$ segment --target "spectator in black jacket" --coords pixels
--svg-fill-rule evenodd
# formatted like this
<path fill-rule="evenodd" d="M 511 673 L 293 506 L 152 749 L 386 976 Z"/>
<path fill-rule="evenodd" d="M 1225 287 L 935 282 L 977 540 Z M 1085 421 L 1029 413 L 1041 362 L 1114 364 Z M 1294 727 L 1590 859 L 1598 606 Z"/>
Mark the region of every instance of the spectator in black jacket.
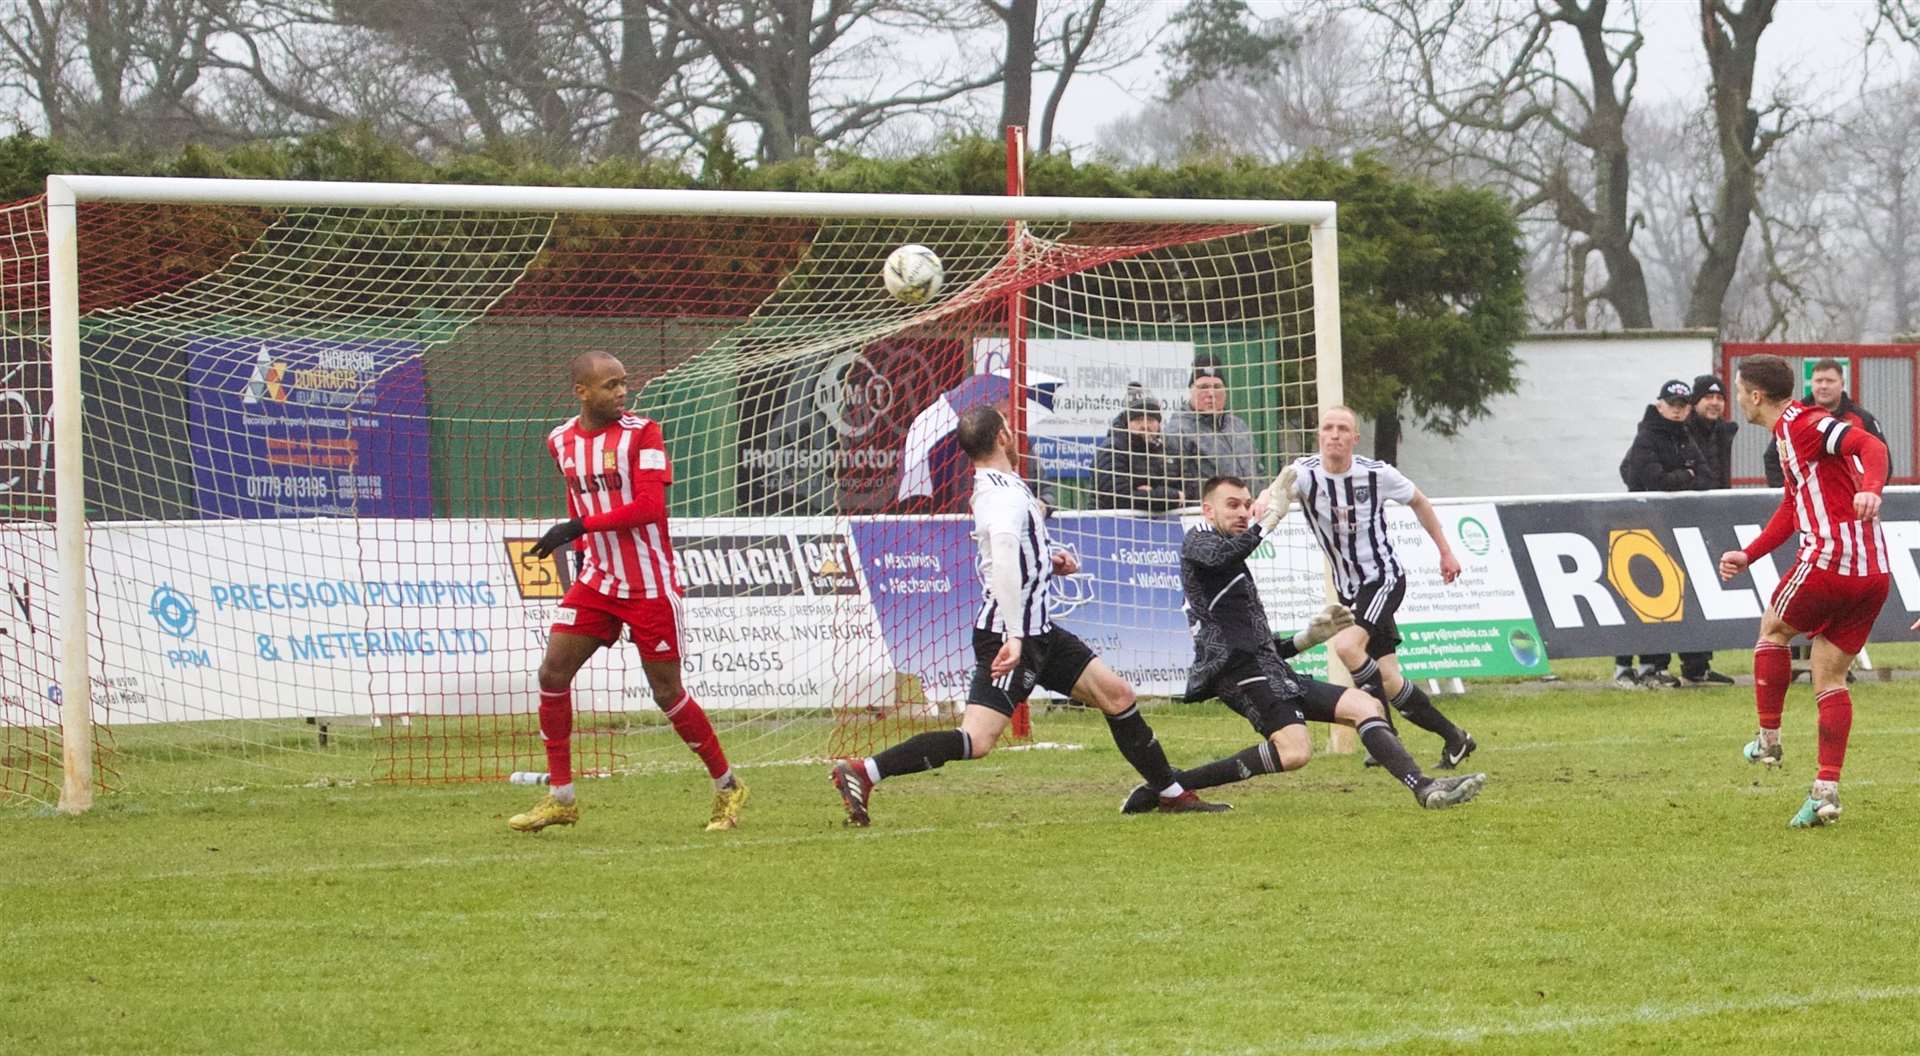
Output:
<path fill-rule="evenodd" d="M 1180 460 L 1170 459 L 1162 429 L 1162 409 L 1159 400 L 1143 391 L 1131 388 L 1124 409 L 1111 426 L 1109 435 L 1096 452 L 1093 475 L 1094 498 L 1096 509 L 1124 509 L 1153 513 L 1164 512 L 1186 504 L 1185 483 L 1174 470 Z"/>
<path fill-rule="evenodd" d="M 1812 400 L 1807 402 L 1825 409 L 1832 415 L 1860 427 L 1885 443 L 1885 437 L 1874 416 L 1853 402 L 1845 390 L 1843 366 L 1837 359 L 1823 358 L 1815 363 L 1811 376 Z M 1769 443 L 1763 456 L 1764 473 L 1769 487 L 1784 487 L 1785 479 L 1777 448 Z"/>
<path fill-rule="evenodd" d="M 1731 489 L 1731 466 L 1733 441 L 1739 426 L 1727 417 L 1728 403 L 1724 384 L 1713 374 L 1702 374 L 1694 380 L 1691 396 L 1693 412 L 1686 420 L 1687 429 L 1706 460 L 1707 489 Z"/>
<path fill-rule="evenodd" d="M 1691 393 L 1692 413 L 1685 422 L 1688 431 L 1704 458 L 1705 489 L 1731 489 L 1731 468 L 1733 441 L 1738 429 L 1737 424 L 1728 420 L 1726 390 L 1720 379 L 1710 373 L 1695 377 Z M 1712 652 L 1680 652 L 1680 681 L 1688 685 L 1732 685 L 1733 679 L 1712 669 Z"/>
<path fill-rule="evenodd" d="M 1689 432 L 1686 422 L 1692 410 L 1692 387 L 1677 378 L 1663 383 L 1656 399 L 1645 411 L 1633 442 L 1619 470 L 1630 492 L 1707 490 L 1711 485 L 1707 460 Z M 1681 684 L 1668 670 L 1672 657 L 1667 654 L 1640 655 L 1637 669 L 1632 655 L 1616 657 L 1615 685 L 1622 688 L 1673 687 Z"/>

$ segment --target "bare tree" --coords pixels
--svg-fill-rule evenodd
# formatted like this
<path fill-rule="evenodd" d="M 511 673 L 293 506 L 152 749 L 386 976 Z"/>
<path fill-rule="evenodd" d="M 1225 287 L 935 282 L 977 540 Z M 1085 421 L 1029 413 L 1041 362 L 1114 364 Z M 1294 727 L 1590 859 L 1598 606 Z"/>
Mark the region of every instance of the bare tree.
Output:
<path fill-rule="evenodd" d="M 1038 49 L 1037 39 L 1039 0 L 1008 0 L 1004 4 L 993 0 L 982 0 L 990 11 L 1005 27 L 1003 100 L 998 127 L 1026 126 L 1031 118 L 1033 77 Z"/>
<path fill-rule="evenodd" d="M 1066 91 L 1076 74 L 1107 69 L 1133 56 L 1125 50 L 1108 47 L 1103 53 L 1090 51 L 1097 39 L 1106 42 L 1113 41 L 1119 24 L 1130 19 L 1130 15 L 1124 14 L 1117 18 L 1110 13 L 1107 0 L 1090 0 L 1084 10 L 1068 10 L 1061 17 L 1054 32 L 1047 38 L 1058 60 L 1049 69 L 1056 75 L 1044 107 L 1038 148 L 1041 153 L 1050 152 L 1058 112 Z"/>
<path fill-rule="evenodd" d="M 713 88 L 690 92 L 682 101 L 689 111 L 715 114 L 719 122 L 745 121 L 759 132 L 758 156 L 771 163 L 808 155 L 826 143 L 854 143 L 889 119 L 930 109 L 1001 81 L 1005 71 L 998 63 L 970 72 L 966 61 L 942 62 L 895 86 L 899 65 L 886 62 L 889 48 L 898 46 L 900 34 L 946 33 L 980 28 L 983 12 L 928 0 L 829 0 L 817 6 L 810 0 L 648 0 L 650 5 L 701 47 L 719 71 Z"/>
<path fill-rule="evenodd" d="M 1411 146 L 1435 161 L 1482 171 L 1505 184 L 1523 214 L 1545 208 L 1560 225 L 1578 236 L 1570 251 L 1601 256 L 1606 280 L 1590 295 L 1608 301 L 1623 326 L 1641 329 L 1652 325 L 1646 280 L 1632 243 L 1636 228 L 1630 207 L 1632 170 L 1625 128 L 1638 80 L 1640 51 L 1644 43 L 1637 3 L 1615 12 L 1607 0 L 1538 0 L 1530 10 L 1458 0 L 1436 5 L 1422 0 L 1354 0 L 1381 31 L 1380 75 L 1403 101 L 1405 134 Z M 1579 59 L 1576 69 L 1562 69 L 1559 37 Z"/>
<path fill-rule="evenodd" d="M 1366 58 L 1368 46 L 1347 19 L 1331 18 L 1296 28 L 1294 43 L 1269 74 L 1253 77 L 1233 74 L 1195 82 L 1175 97 L 1162 99 L 1101 128 L 1100 141 L 1105 154 L 1135 164 L 1176 162 L 1195 155 L 1232 154 L 1279 162 L 1314 153 L 1342 157 L 1366 150 L 1392 155 L 1399 146 L 1389 131 L 1390 109 Z"/>
<path fill-rule="evenodd" d="M 1696 210 L 1696 231 L 1707 252 L 1695 276 L 1684 325 L 1718 328 L 1728 289 L 1733 281 L 1757 205 L 1759 168 L 1775 145 L 1795 128 L 1794 107 L 1779 95 L 1764 109 L 1755 110 L 1752 95 L 1759 40 L 1772 19 L 1775 0 L 1748 0 L 1738 9 L 1725 0 L 1700 0 L 1700 19 L 1710 71 L 1709 96 L 1721 169 L 1711 214 Z"/>
<path fill-rule="evenodd" d="M 14 17 L 0 18 L 0 79 L 16 86 L 41 108 L 50 135 L 88 146 L 150 149 L 176 146 L 196 138 L 226 138 L 201 108 L 195 92 L 201 88 L 215 25 L 209 5 L 198 0 L 13 0 Z"/>
<path fill-rule="evenodd" d="M 1910 78 L 1902 83 L 1866 92 L 1836 122 L 1831 132 L 1821 138 L 1821 153 L 1834 161 L 1827 172 L 1840 200 L 1835 225 L 1847 231 L 1873 266 L 1867 269 L 1872 280 L 1885 291 L 1888 333 L 1911 336 L 1920 324 L 1920 208 L 1920 82 Z"/>

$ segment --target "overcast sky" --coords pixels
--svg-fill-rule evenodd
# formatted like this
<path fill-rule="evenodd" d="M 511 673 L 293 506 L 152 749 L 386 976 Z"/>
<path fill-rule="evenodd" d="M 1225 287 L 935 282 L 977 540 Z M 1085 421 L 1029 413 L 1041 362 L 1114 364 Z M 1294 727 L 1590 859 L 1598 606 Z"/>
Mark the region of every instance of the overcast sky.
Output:
<path fill-rule="evenodd" d="M 1911 48 L 1881 48 L 1870 65 L 1862 59 L 1863 42 L 1876 12 L 1873 0 L 1782 0 L 1762 40 L 1756 95 L 1763 94 L 1782 79 L 1804 86 L 1805 102 L 1838 103 L 1857 91 L 1862 73 L 1870 70 L 1875 84 L 1894 79 L 1915 60 Z M 1698 24 L 1698 0 L 1642 0 L 1642 24 L 1648 38 L 1642 52 L 1640 98 L 1648 102 L 1671 100 L 1703 101 L 1706 61 Z M 1062 104 L 1055 137 L 1073 145 L 1095 144 L 1099 127 L 1149 102 L 1165 83 L 1164 59 L 1151 47 L 1131 63 L 1105 76 L 1105 83 L 1074 83 Z M 1249 6 L 1262 17 L 1290 17 L 1303 21 L 1323 5 L 1292 0 L 1249 0 Z M 1144 32 L 1159 28 L 1183 3 L 1170 0 L 1152 5 Z M 1035 84 L 1035 101 L 1044 100 L 1047 85 Z"/>

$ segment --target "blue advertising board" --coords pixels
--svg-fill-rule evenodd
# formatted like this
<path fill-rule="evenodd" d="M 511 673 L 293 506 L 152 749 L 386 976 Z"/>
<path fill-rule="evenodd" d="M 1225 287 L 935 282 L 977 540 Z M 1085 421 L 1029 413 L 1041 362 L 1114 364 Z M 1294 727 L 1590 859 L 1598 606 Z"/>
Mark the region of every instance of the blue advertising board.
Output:
<path fill-rule="evenodd" d="M 203 516 L 253 518 L 312 516 L 423 517 L 431 515 L 429 444 L 422 345 L 416 341 L 233 338 L 213 337 L 192 340 L 187 347 L 191 439 L 198 506 Z"/>
<path fill-rule="evenodd" d="M 1179 520 L 1060 513 L 1048 522 L 1053 543 L 1074 550 L 1082 566 L 1075 575 L 1054 578 L 1051 612 L 1055 620 L 1088 643 L 1116 671 L 1140 692 L 1174 696 L 1184 691 L 1192 653 L 1191 638 L 1183 616 L 1177 557 L 1184 532 Z M 917 675 L 933 699 L 961 699 L 973 669 L 972 622 L 983 596 L 970 518 L 854 520 L 851 527 L 878 620 L 897 669 Z"/>

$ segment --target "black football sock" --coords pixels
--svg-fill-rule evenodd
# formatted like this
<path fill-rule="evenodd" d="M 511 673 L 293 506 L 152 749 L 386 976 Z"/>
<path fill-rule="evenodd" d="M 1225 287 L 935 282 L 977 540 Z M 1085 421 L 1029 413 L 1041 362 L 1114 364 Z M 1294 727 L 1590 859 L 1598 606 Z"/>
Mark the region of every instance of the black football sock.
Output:
<path fill-rule="evenodd" d="M 1464 733 L 1435 707 L 1428 695 L 1410 680 L 1403 680 L 1403 685 L 1391 700 L 1391 705 L 1417 727 L 1442 736 L 1447 745 L 1458 745 L 1464 737 Z"/>
<path fill-rule="evenodd" d="M 873 755 L 873 761 L 882 778 L 904 775 L 941 767 L 948 762 L 968 758 L 971 753 L 970 736 L 960 729 L 922 733 Z"/>
<path fill-rule="evenodd" d="M 1106 720 L 1115 743 L 1122 754 L 1141 776 L 1149 787 L 1158 792 L 1175 783 L 1176 777 L 1162 749 L 1135 704 L 1119 715 L 1108 715 Z"/>
<path fill-rule="evenodd" d="M 1407 787 L 1417 794 L 1432 782 L 1425 776 L 1382 717 L 1363 720 L 1358 727 L 1358 735 L 1371 756 Z"/>
<path fill-rule="evenodd" d="M 1184 788 L 1194 790 L 1209 788 L 1249 779 L 1257 775 L 1279 772 L 1281 769 L 1276 751 L 1270 741 L 1263 741 L 1233 755 L 1178 772 L 1175 777 Z"/>
<path fill-rule="evenodd" d="M 1386 698 L 1382 683 L 1382 674 L 1375 660 L 1369 656 L 1361 666 L 1350 672 L 1353 685 L 1386 703 Z"/>

